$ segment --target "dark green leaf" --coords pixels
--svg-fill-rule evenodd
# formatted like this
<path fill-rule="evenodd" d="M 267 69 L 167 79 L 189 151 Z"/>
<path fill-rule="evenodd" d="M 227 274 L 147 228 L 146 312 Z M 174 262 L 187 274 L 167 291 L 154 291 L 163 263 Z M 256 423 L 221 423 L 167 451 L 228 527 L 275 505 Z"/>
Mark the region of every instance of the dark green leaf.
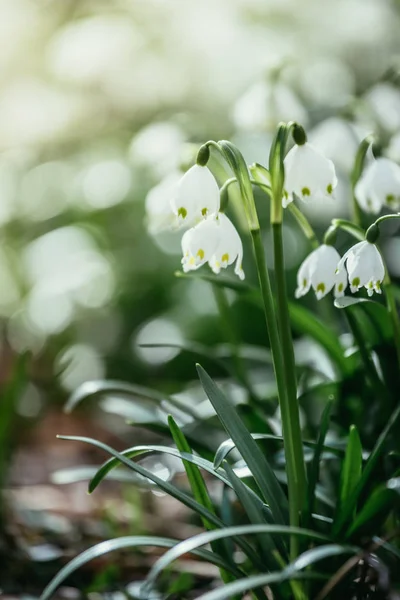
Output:
<path fill-rule="evenodd" d="M 316 446 L 315 447 L 312 463 L 310 467 L 309 473 L 307 495 L 307 509 L 305 515 L 305 522 L 310 523 L 314 511 L 315 501 L 315 492 L 319 477 L 321 455 L 323 451 L 325 439 L 328 431 L 332 407 L 332 403 L 328 402 L 323 412 Z"/>
<path fill-rule="evenodd" d="M 399 503 L 399 499 L 398 495 L 393 489 L 389 489 L 383 487 L 375 490 L 369 497 L 349 528 L 347 534 L 347 538 L 357 534 L 367 535 L 373 533 L 386 518 L 389 514 Z"/>
<path fill-rule="evenodd" d="M 206 393 L 218 415 L 224 427 L 235 443 L 240 453 L 250 470 L 265 500 L 270 507 L 275 521 L 279 523 L 285 523 L 287 520 L 287 499 L 272 469 L 240 418 L 235 409 L 201 366 L 198 364 L 197 368 L 201 382 Z"/>
<path fill-rule="evenodd" d="M 361 443 L 357 429 L 353 424 L 350 428 L 348 443 L 345 456 L 342 467 L 341 474 L 339 495 L 337 511 L 337 519 L 340 520 L 344 506 L 346 507 L 352 496 L 360 480 L 362 473 L 362 448 Z M 353 512 L 354 514 L 355 507 L 353 507 Z"/>

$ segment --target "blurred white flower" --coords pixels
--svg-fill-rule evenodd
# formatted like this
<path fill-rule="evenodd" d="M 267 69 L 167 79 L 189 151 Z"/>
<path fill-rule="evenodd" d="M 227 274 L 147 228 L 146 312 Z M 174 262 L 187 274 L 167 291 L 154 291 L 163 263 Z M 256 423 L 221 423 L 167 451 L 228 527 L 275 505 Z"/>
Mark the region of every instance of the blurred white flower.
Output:
<path fill-rule="evenodd" d="M 182 176 L 182 172 L 176 171 L 166 177 L 157 185 L 150 190 L 147 195 L 145 201 L 145 205 L 147 229 L 151 235 L 156 235 L 162 232 L 176 228 L 178 224 L 177 218 L 172 209 L 171 202 Z"/>
<path fill-rule="evenodd" d="M 400 162 L 400 132 L 398 132 L 391 138 L 387 149 L 387 156 L 391 159 L 397 162 Z"/>
<path fill-rule="evenodd" d="M 273 128 L 281 121 L 288 121 L 292 120 L 306 124 L 308 120 L 307 112 L 298 98 L 291 88 L 282 82 L 272 83 L 262 81 L 256 83 L 245 92 L 238 100 L 234 108 L 233 119 L 236 127 L 242 130 L 252 130 L 269 129 Z"/>
<path fill-rule="evenodd" d="M 232 264 L 236 261 L 235 272 L 242 280 L 245 276 L 242 267 L 243 249 L 240 237 L 236 229 L 230 220 L 223 213 L 216 215 L 212 215 L 205 219 L 197 225 L 184 233 L 182 240 L 182 250 L 183 254 L 182 263 L 184 272 L 197 269 L 207 262 L 214 273 L 219 274 L 221 270 Z"/>
<path fill-rule="evenodd" d="M 218 212 L 220 205 L 220 195 L 218 185 L 214 177 L 207 167 L 200 166 L 196 164 L 188 170 L 177 185 L 176 192 L 171 199 L 171 203 L 172 209 L 178 220 L 181 225 L 191 225 L 195 222 L 200 220 L 211 214 Z"/>
<path fill-rule="evenodd" d="M 217 217 L 219 239 L 217 247 L 213 255 L 209 261 L 209 265 L 215 274 L 219 274 L 222 268 L 226 268 L 227 266 L 233 264 L 236 260 L 235 273 L 243 280 L 245 276 L 242 268 L 243 248 L 241 239 L 235 227 L 225 214 L 221 213 Z"/>
<path fill-rule="evenodd" d="M 331 117 L 319 123 L 308 133 L 308 138 L 313 145 L 325 156 L 333 161 L 336 167 L 347 173 L 352 170 L 359 143 L 363 136 L 358 132 L 353 124 L 346 120 L 335 117 Z"/>
<path fill-rule="evenodd" d="M 388 83 L 379 83 L 372 88 L 366 95 L 365 100 L 370 107 L 378 124 L 387 131 L 392 132 L 396 132 L 400 127 L 400 92 L 395 86 Z"/>
<path fill-rule="evenodd" d="M 307 142 L 301 145 L 295 144 L 293 148 L 289 151 L 284 160 L 285 174 L 284 194 L 282 202 L 284 207 L 294 200 L 294 195 L 305 201 L 332 199 L 334 190 L 337 184 L 337 179 L 333 162 L 325 157 L 320 151 L 311 144 Z"/>
<path fill-rule="evenodd" d="M 342 297 L 347 286 L 347 276 L 344 270 L 337 272 L 337 267 L 340 260 L 340 256 L 336 249 L 330 245 L 322 244 L 307 257 L 300 266 L 297 276 L 297 288 L 295 292 L 296 299 L 304 296 L 312 286 L 314 290 L 318 300 L 320 300 L 334 288 L 334 297 Z"/>
<path fill-rule="evenodd" d="M 352 293 L 356 292 L 362 287 L 366 288 L 369 296 L 372 296 L 373 292 L 381 293 L 381 284 L 385 275 L 385 268 L 380 253 L 375 245 L 365 240 L 356 244 L 347 251 L 339 262 L 337 269 L 339 274 L 343 271 L 344 265 L 347 270 L 349 284 Z"/>
<path fill-rule="evenodd" d="M 375 214 L 381 211 L 383 204 L 392 209 L 397 210 L 400 206 L 400 166 L 388 159 L 383 157 L 379 157 L 371 162 L 365 169 L 355 187 L 355 196 L 362 209 L 366 212 Z"/>

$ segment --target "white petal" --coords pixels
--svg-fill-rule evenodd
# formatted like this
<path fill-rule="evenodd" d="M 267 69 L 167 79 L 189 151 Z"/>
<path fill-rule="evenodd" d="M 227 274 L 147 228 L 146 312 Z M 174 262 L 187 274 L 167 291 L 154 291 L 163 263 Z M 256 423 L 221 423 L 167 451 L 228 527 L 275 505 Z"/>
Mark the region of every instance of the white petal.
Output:
<path fill-rule="evenodd" d="M 318 300 L 322 298 L 332 290 L 336 282 L 336 270 L 340 257 L 334 246 L 322 244 L 316 251 L 318 260 L 311 275 L 311 284 L 315 292 Z"/>
<path fill-rule="evenodd" d="M 226 215 L 221 212 L 218 216 L 218 221 L 219 239 L 217 247 L 213 255 L 209 260 L 209 264 L 213 271 L 218 274 L 222 268 L 224 268 L 236 261 L 235 273 L 242 279 L 244 278 L 244 274 L 242 268 L 243 249 L 241 239 L 235 227 Z"/>
<path fill-rule="evenodd" d="M 210 260 L 218 244 L 219 238 L 219 228 L 214 216 L 210 216 L 194 227 L 184 233 L 181 243 L 183 255 L 182 262 L 184 272 L 195 270 Z"/>
<path fill-rule="evenodd" d="M 338 270 L 340 271 L 339 266 L 345 262 L 351 291 L 354 292 L 358 291 L 361 287 L 365 287 L 370 295 L 375 291 L 380 293 L 380 287 L 385 275 L 385 270 L 382 258 L 376 246 L 367 241 L 363 241 L 350 248 L 339 263 Z"/>
<path fill-rule="evenodd" d="M 358 202 L 365 212 L 379 213 L 383 204 L 387 204 L 391 208 L 396 209 L 400 204 L 400 167 L 390 160 L 380 156 L 378 159 L 374 160 L 367 166 L 357 184 L 355 190 L 355 195 Z"/>
<path fill-rule="evenodd" d="M 296 145 L 292 148 L 284 159 L 285 173 L 285 180 L 284 189 L 289 198 L 293 198 L 294 193 L 305 202 L 321 198 L 330 198 L 337 184 L 337 179 L 334 167 L 333 162 L 321 154 L 315 147 L 308 143 L 302 145 Z"/>
<path fill-rule="evenodd" d="M 303 262 L 300 267 L 297 274 L 297 288 L 295 292 L 295 297 L 299 298 L 305 295 L 309 290 L 311 286 L 311 274 L 315 268 L 316 257 L 317 249 L 310 253 Z"/>
<path fill-rule="evenodd" d="M 218 185 L 214 177 L 207 167 L 203 167 L 198 165 L 193 165 L 182 178 L 177 187 L 176 194 L 171 203 L 173 211 L 183 223 L 190 222 L 194 220 L 200 220 L 210 214 L 218 212 L 220 204 L 220 197 Z"/>

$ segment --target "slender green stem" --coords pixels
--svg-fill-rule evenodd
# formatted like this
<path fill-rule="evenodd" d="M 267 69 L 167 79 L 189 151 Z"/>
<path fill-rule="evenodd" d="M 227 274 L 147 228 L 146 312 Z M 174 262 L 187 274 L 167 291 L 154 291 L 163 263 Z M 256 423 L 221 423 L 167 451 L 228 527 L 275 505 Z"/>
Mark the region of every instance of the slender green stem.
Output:
<path fill-rule="evenodd" d="M 318 248 L 319 242 L 317 237 L 307 218 L 305 216 L 293 202 L 289 204 L 288 209 L 294 217 L 305 236 L 309 241 L 313 249 Z"/>
<path fill-rule="evenodd" d="M 376 220 L 374 224 L 377 225 L 378 225 L 382 222 L 392 219 L 400 219 L 400 213 L 393 213 L 395 214 L 390 214 L 384 215 L 380 217 L 377 219 Z"/>
<path fill-rule="evenodd" d="M 339 228 L 345 231 L 360 241 L 363 241 L 365 238 L 365 233 L 363 229 L 359 226 L 350 221 L 343 219 L 332 219 L 332 226 Z"/>
<path fill-rule="evenodd" d="M 303 506 L 301 489 L 305 489 L 304 482 L 305 478 L 304 463 L 299 476 L 296 472 L 298 461 L 297 456 L 303 457 L 303 450 L 301 439 L 297 403 L 290 405 L 289 398 L 286 387 L 286 380 L 288 368 L 284 365 L 271 287 L 260 230 L 251 230 L 260 286 L 263 300 L 265 316 L 268 330 L 274 369 L 277 383 L 281 414 L 286 459 L 289 499 L 290 524 L 298 527 L 300 512 Z M 291 555 L 293 559 L 298 553 L 298 541 L 294 535 L 291 539 Z M 297 416 L 293 413 L 297 412 Z"/>

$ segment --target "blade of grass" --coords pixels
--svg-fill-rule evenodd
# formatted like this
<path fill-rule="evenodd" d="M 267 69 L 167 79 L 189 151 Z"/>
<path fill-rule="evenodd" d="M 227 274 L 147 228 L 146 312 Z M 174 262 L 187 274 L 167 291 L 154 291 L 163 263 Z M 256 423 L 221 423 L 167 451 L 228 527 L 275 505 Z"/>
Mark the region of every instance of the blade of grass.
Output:
<path fill-rule="evenodd" d="M 244 460 L 252 473 L 257 484 L 264 499 L 271 509 L 274 519 L 278 523 L 283 523 L 287 522 L 287 499 L 271 467 L 250 434 L 234 408 L 228 401 L 224 395 L 201 366 L 197 364 L 197 368 L 200 380 L 207 395 L 218 415 L 225 429 L 235 443 Z"/>

